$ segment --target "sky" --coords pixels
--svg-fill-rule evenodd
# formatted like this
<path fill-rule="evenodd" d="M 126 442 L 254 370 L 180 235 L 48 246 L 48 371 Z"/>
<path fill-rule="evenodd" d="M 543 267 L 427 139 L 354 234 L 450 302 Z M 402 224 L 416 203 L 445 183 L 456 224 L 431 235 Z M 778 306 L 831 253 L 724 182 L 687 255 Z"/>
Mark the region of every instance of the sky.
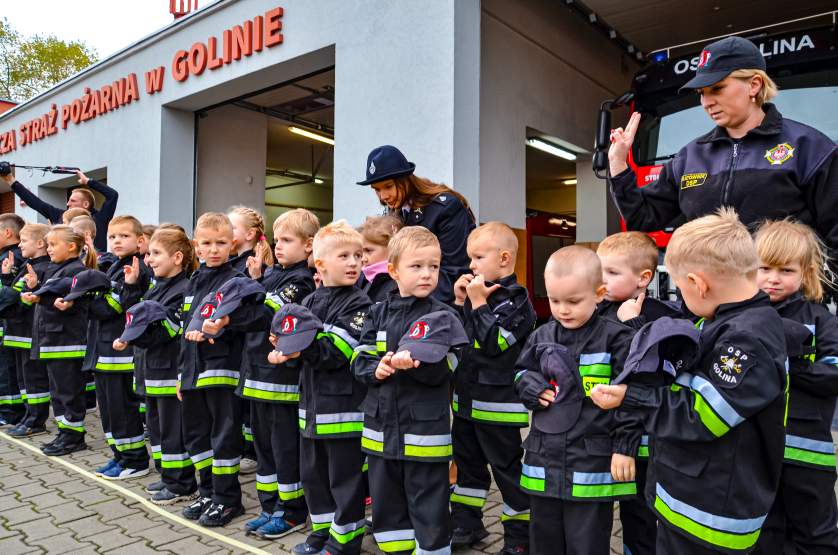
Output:
<path fill-rule="evenodd" d="M 96 50 L 101 59 L 169 24 L 174 19 L 169 12 L 169 0 L 0 0 L 0 17 L 7 19 L 13 28 L 21 34 L 27 36 L 38 34 L 55 36 L 66 41 L 80 40 Z M 199 0 L 198 5 L 202 8 L 214 0 Z"/>

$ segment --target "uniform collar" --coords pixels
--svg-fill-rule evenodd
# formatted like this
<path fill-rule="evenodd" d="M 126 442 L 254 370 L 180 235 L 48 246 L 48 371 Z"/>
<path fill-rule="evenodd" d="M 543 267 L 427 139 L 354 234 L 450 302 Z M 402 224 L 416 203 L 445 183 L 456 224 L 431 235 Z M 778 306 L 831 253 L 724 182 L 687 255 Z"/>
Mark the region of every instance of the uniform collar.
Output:
<path fill-rule="evenodd" d="M 288 266 L 283 266 L 279 263 L 280 268 L 284 271 L 291 271 L 296 270 L 304 266 L 308 267 L 308 259 L 300 261 L 287 265 Z"/>
<path fill-rule="evenodd" d="M 245 251 L 237 254 L 235 257 L 231 258 L 231 263 L 234 263 L 243 259 L 245 260 L 249 257 L 255 255 L 255 251 L 252 249 Z"/>
<path fill-rule="evenodd" d="M 773 103 L 767 103 L 763 105 L 763 109 L 765 116 L 761 124 L 747 133 L 745 137 L 753 135 L 762 136 L 773 136 L 781 133 L 783 120 L 782 116 Z M 722 141 L 732 141 L 725 128 L 717 126 L 710 132 L 704 135 L 696 141 L 701 144 Z"/>
<path fill-rule="evenodd" d="M 742 301 L 730 303 L 726 303 L 719 305 L 715 314 L 713 320 L 717 320 L 721 317 L 731 315 L 744 309 L 762 306 L 771 306 L 769 295 L 760 290 L 756 295 L 748 299 Z"/>
<path fill-rule="evenodd" d="M 389 293 L 389 298 L 388 298 L 390 307 L 398 308 L 401 307 L 411 307 L 416 304 L 420 303 L 429 302 L 431 297 L 420 298 L 410 295 L 412 296 L 402 297 L 397 287 L 395 290 Z"/>
<path fill-rule="evenodd" d="M 184 277 L 184 272 L 182 271 L 174 276 L 162 278 L 154 278 L 155 282 L 157 286 L 171 282 L 176 282 Z"/>
<path fill-rule="evenodd" d="M 494 283 L 499 284 L 503 287 L 507 288 L 514 285 L 517 285 L 517 277 L 515 273 L 509 275 L 501 278 L 495 281 Z"/>
<path fill-rule="evenodd" d="M 49 256 L 47 255 L 43 255 L 29 260 L 29 263 L 35 265 L 33 264 L 38 264 L 46 261 L 47 263 L 49 260 Z"/>
<path fill-rule="evenodd" d="M 775 304 L 771 304 L 778 310 L 792 306 L 792 305 L 805 302 L 805 300 L 799 290 L 793 294 L 785 299 Z"/>

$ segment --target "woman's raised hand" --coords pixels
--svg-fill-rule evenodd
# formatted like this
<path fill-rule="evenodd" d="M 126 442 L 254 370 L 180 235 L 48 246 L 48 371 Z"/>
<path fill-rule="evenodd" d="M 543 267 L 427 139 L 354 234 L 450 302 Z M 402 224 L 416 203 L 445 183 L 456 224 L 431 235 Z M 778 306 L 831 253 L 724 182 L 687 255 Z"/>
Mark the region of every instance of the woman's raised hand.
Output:
<path fill-rule="evenodd" d="M 613 176 L 623 172 L 627 167 L 627 158 L 635 137 L 641 117 L 640 112 L 634 112 L 631 116 L 625 128 L 620 127 L 611 131 L 611 145 L 608 152 L 610 170 L 610 174 Z"/>

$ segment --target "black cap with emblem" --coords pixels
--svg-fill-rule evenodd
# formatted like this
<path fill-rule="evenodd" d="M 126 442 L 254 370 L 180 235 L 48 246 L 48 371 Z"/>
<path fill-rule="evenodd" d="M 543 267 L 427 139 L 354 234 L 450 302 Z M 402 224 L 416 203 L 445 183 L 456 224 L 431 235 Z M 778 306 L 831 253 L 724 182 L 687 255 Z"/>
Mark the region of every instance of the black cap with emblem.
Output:
<path fill-rule="evenodd" d="M 372 150 L 368 156 L 366 171 L 366 179 L 362 181 L 357 182 L 358 185 L 368 185 L 394 178 L 413 174 L 416 166 L 407 160 L 403 153 L 396 147 L 389 145 L 383 145 Z"/>
<path fill-rule="evenodd" d="M 766 67 L 765 59 L 757 46 L 752 42 L 744 38 L 732 36 L 719 40 L 705 47 L 700 54 L 696 75 L 682 87 L 679 92 L 706 87 L 710 86 L 724 79 L 736 70 L 745 69 L 757 69 L 765 71 Z"/>

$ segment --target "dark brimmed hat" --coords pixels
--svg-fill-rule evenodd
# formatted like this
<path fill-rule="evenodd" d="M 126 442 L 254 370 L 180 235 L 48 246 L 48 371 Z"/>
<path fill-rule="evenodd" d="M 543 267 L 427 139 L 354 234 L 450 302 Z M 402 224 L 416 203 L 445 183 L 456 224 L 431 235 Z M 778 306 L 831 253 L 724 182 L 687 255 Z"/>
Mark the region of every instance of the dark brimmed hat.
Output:
<path fill-rule="evenodd" d="M 60 296 L 68 294 L 71 288 L 72 283 L 72 279 L 68 277 L 62 277 L 60 278 L 49 278 L 42 284 L 40 288 L 34 291 L 33 294 L 39 297 L 47 293 L 52 293 Z"/>
<path fill-rule="evenodd" d="M 637 332 L 632 340 L 628 357 L 620 374 L 612 380 L 611 384 L 619 384 L 626 380 L 630 374 L 651 373 L 661 370 L 675 378 L 678 372 L 692 365 L 697 355 L 700 332 L 691 321 L 684 319 L 676 319 L 668 317 L 663 317 L 646 325 Z"/>
<path fill-rule="evenodd" d="M 376 148 L 370 152 L 368 156 L 366 170 L 366 180 L 357 182 L 360 185 L 369 185 L 389 179 L 413 174 L 416 166 L 407 160 L 403 153 L 396 147 L 389 145 L 385 145 Z"/>
<path fill-rule="evenodd" d="M 468 338 L 460 320 L 452 312 L 441 310 L 426 315 L 412 323 L 408 331 L 400 338 L 397 351 L 409 351 L 412 359 L 427 363 L 436 363 L 444 359 L 452 347 L 468 343 Z"/>
<path fill-rule="evenodd" d="M 89 269 L 81 272 L 72 278 L 70 293 L 63 298 L 67 301 L 74 300 L 90 292 L 99 291 L 106 291 L 112 288 L 111 282 L 105 273 L 93 269 Z"/>
<path fill-rule="evenodd" d="M 126 310 L 125 321 L 125 327 L 119 339 L 125 342 L 129 342 L 134 340 L 141 336 L 152 323 L 167 319 L 167 312 L 165 306 L 158 302 L 154 301 L 143 301 Z"/>
<path fill-rule="evenodd" d="M 282 306 L 273 317 L 271 328 L 271 332 L 276 338 L 275 350 L 286 355 L 297 353 L 307 348 L 314 340 L 317 334 L 323 327 L 323 322 L 308 309 L 296 303 L 289 303 Z"/>
<path fill-rule="evenodd" d="M 710 44 L 704 48 L 699 56 L 698 66 L 694 77 L 678 90 L 679 92 L 707 87 L 719 82 L 736 70 L 745 69 L 759 69 L 765 71 L 766 67 L 765 59 L 759 49 L 753 42 L 740 37 L 732 36 L 720 40 Z"/>
<path fill-rule="evenodd" d="M 202 299 L 200 304 L 198 307 L 193 313 L 192 317 L 187 327 L 186 332 L 197 331 L 202 331 L 203 322 L 208 319 L 215 319 L 215 316 L 218 304 L 215 293 L 209 293 Z"/>
<path fill-rule="evenodd" d="M 546 409 L 546 414 L 536 413 L 533 424 L 545 433 L 564 433 L 575 425 L 580 415 L 585 393 L 581 378 L 575 358 L 566 347 L 560 344 L 537 344 L 535 347 L 542 373 L 554 389 L 555 399 Z"/>
<path fill-rule="evenodd" d="M 265 289 L 260 283 L 252 279 L 244 277 L 235 277 L 224 283 L 216 293 L 216 311 L 212 317 L 216 319 L 222 318 L 232 313 L 243 304 L 252 303 L 260 303 L 264 302 L 265 296 Z"/>

